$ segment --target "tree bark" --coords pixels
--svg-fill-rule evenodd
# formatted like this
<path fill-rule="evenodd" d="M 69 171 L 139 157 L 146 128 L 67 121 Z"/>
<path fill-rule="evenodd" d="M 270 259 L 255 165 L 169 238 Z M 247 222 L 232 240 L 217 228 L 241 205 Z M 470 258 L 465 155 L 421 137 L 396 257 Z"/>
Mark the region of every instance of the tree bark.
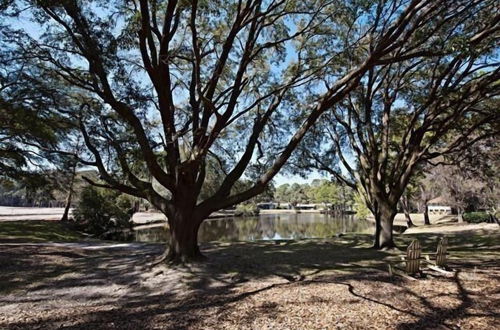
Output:
<path fill-rule="evenodd" d="M 393 223 L 395 216 L 397 212 L 397 205 L 391 205 L 387 202 L 379 203 L 379 207 L 375 214 L 376 227 L 374 243 L 373 247 L 376 249 L 388 249 L 395 248 L 396 246 L 393 240 Z"/>

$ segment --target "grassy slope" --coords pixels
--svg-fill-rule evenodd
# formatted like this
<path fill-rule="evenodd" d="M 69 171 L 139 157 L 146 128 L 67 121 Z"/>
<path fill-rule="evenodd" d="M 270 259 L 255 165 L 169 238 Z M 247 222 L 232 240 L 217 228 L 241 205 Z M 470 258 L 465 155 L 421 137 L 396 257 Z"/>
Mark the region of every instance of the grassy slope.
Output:
<path fill-rule="evenodd" d="M 0 222 L 0 243 L 13 242 L 65 242 L 80 241 L 85 238 L 83 235 L 69 228 L 60 222 L 52 221 L 8 221 L 6 222 Z"/>

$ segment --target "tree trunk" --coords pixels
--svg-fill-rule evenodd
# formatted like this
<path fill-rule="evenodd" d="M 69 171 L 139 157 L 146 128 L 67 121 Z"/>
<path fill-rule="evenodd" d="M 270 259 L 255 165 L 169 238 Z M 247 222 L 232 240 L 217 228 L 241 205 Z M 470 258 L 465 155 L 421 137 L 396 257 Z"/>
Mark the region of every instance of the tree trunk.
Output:
<path fill-rule="evenodd" d="M 379 203 L 379 207 L 375 215 L 376 226 L 374 243 L 373 247 L 377 249 L 388 249 L 396 247 L 396 246 L 393 240 L 393 223 L 397 210 L 396 205 L 392 206 L 388 203 Z"/>
<path fill-rule="evenodd" d="M 170 237 L 166 253 L 166 262 L 176 264 L 195 261 L 199 261 L 204 259 L 204 257 L 200 251 L 198 244 L 198 231 L 202 221 L 192 217 L 192 212 L 177 212 L 176 216 L 168 219 L 170 230 Z"/>
<path fill-rule="evenodd" d="M 414 225 L 411 218 L 407 208 L 405 207 L 403 208 L 405 217 L 406 219 L 408 229 L 409 228 L 413 227 Z"/>
<path fill-rule="evenodd" d="M 424 224 L 426 225 L 430 225 L 429 213 L 428 212 L 428 206 L 426 202 L 424 205 Z"/>
<path fill-rule="evenodd" d="M 69 219 L 69 210 L 71 206 L 71 201 L 72 201 L 74 182 L 75 184 L 76 171 L 77 163 L 75 162 L 72 167 L 70 182 L 69 184 L 68 193 L 65 204 L 65 208 L 61 221 L 68 221 Z"/>
<path fill-rule="evenodd" d="M 68 193 L 68 195 L 66 199 L 65 207 L 63 215 L 61 219 L 61 221 L 68 221 L 69 219 L 69 212 L 71 205 L 72 197 L 73 193 L 73 189 L 71 187 Z"/>
<path fill-rule="evenodd" d="M 457 208 L 457 217 L 458 223 L 463 223 L 464 221 L 463 216 L 463 212 L 461 208 Z"/>
<path fill-rule="evenodd" d="M 490 218 L 492 223 L 497 223 L 500 227 L 500 222 L 498 218 L 496 216 L 496 210 L 493 210 L 490 214 Z"/>
<path fill-rule="evenodd" d="M 408 199 L 405 195 L 402 199 L 402 206 L 405 217 L 406 219 L 408 229 L 409 228 L 413 227 L 414 225 L 410 216 L 409 210 L 409 206 Z"/>

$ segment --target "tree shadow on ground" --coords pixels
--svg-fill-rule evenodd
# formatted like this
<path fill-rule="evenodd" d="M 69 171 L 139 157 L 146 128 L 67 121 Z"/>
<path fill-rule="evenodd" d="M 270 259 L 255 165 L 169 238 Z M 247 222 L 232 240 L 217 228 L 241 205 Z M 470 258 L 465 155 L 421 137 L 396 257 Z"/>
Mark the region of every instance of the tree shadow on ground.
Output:
<path fill-rule="evenodd" d="M 398 329 L 421 328 L 431 325 L 437 327 L 458 316 L 472 316 L 468 311 L 473 301 L 461 281 L 458 274 L 441 280 L 454 284 L 458 293 L 443 294 L 460 300 L 458 306 L 443 307 L 433 304 L 434 297 L 426 297 L 411 288 L 403 278 L 388 276 L 385 257 L 398 252 L 384 252 L 370 249 L 371 239 L 370 235 L 348 235 L 340 238 L 290 241 L 266 241 L 250 243 L 231 243 L 205 244 L 202 248 L 208 259 L 206 263 L 167 267 L 163 265 L 151 268 L 152 261 L 163 251 L 160 245 L 143 245 L 139 248 L 124 248 L 93 250 L 69 248 L 38 248 L 2 247 L 0 251 L 0 264 L 5 265 L 11 260 L 11 264 L 0 278 L 12 294 L 0 298 L 0 304 L 33 304 L 60 298 L 76 302 L 67 313 L 58 312 L 25 318 L 24 320 L 0 325 L 12 328 L 28 328 L 36 325 L 45 328 L 55 328 L 65 325 L 66 329 L 134 328 L 151 328 L 155 327 L 183 329 L 197 326 L 202 319 L 227 311 L 237 303 L 270 290 L 298 286 L 302 288 L 320 283 L 344 286 L 352 297 L 383 306 L 397 313 L 408 315 L 414 320 L 397 325 Z M 451 262 L 457 269 L 473 267 L 477 260 L 483 267 L 499 267 L 491 258 L 495 255 L 495 237 L 466 237 L 448 234 L 452 256 L 459 256 Z M 394 288 L 421 306 L 420 310 L 397 303 L 387 297 L 366 294 L 356 287 L 371 283 Z M 421 240 L 424 250 L 433 251 L 440 235 L 417 234 L 397 237 L 398 245 L 403 247 L 415 238 Z M 260 306 L 259 313 L 267 313 L 269 317 L 279 312 L 279 304 L 271 302 Z M 473 248 L 484 248 L 479 258 Z M 32 293 L 20 299 L 20 291 Z M 258 284 L 250 288 L 244 287 L 248 282 Z M 78 307 L 90 302 L 91 308 Z M 117 291 L 110 292 L 109 287 L 116 287 Z M 496 312 L 484 315 L 497 317 Z M 440 274 L 433 274 L 431 278 L 439 278 Z"/>

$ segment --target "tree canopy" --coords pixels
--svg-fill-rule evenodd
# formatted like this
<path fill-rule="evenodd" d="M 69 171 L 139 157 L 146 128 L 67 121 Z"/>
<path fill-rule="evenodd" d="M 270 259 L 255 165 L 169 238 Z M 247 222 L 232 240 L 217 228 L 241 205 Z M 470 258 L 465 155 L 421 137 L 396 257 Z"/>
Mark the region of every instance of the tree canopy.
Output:
<path fill-rule="evenodd" d="M 59 144 L 63 135 L 69 131 L 70 126 L 63 118 L 46 106 L 46 101 L 42 91 L 43 86 L 37 85 L 24 80 L 21 72 L 7 72 L 8 67 L 4 66 L 5 63 L 0 53 L 0 64 L 2 68 L 0 72 L 0 178 L 5 179 L 22 178 L 30 175 L 30 180 L 35 181 L 34 172 L 47 166 L 47 161 L 54 161 L 59 157 L 48 152 Z"/>

